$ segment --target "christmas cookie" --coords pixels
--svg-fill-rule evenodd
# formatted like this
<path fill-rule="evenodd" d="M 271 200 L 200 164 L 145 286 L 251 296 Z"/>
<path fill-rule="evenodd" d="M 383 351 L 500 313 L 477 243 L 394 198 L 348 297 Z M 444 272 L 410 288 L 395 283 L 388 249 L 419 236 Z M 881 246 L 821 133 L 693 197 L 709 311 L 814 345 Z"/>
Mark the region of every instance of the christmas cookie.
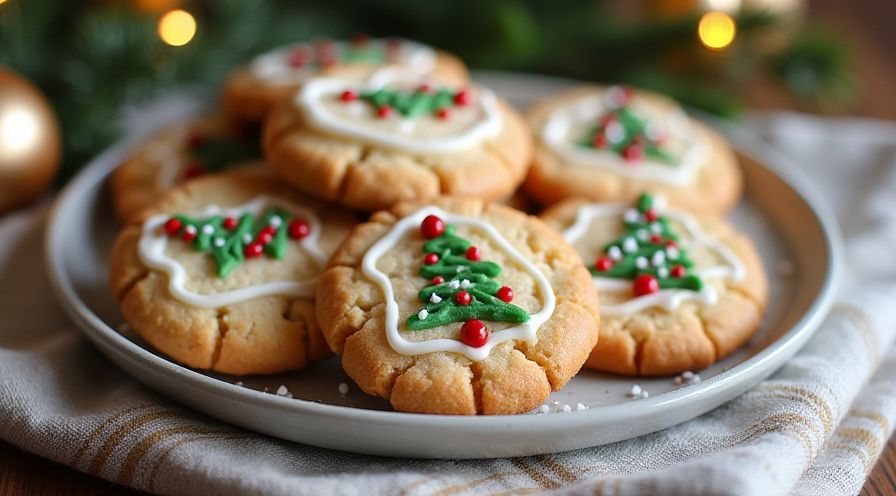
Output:
<path fill-rule="evenodd" d="M 365 392 L 387 398 L 397 411 L 446 414 L 514 414 L 536 408 L 552 390 L 558 390 L 580 369 L 597 339 L 599 321 L 597 296 L 588 273 L 573 249 L 542 221 L 502 205 L 485 203 L 479 200 L 442 197 L 427 203 L 402 203 L 388 212 L 379 212 L 355 230 L 331 258 L 317 288 L 317 316 L 328 345 L 341 356 L 344 369 Z"/>
<path fill-rule="evenodd" d="M 110 184 L 115 211 L 121 220 L 125 220 L 156 201 L 163 193 L 187 180 L 209 173 L 220 172 L 231 167 L 262 163 L 258 132 L 251 128 L 234 124 L 220 117 L 205 117 L 180 125 L 164 129 L 141 145 L 111 176 Z"/>
<path fill-rule="evenodd" d="M 739 197 L 742 180 L 737 160 L 730 148 L 719 135 L 702 124 L 689 118 L 675 102 L 657 94 L 618 86 L 608 87 L 586 87 L 575 89 L 549 99 L 535 106 L 528 114 L 529 123 L 537 137 L 535 157 L 524 189 L 541 204 L 551 204 L 573 196 L 598 201 L 634 201 L 643 190 L 664 194 L 673 203 L 687 208 L 720 212 L 732 206 Z"/>
<path fill-rule="evenodd" d="M 198 179 L 173 190 L 148 210 L 129 221 L 117 239 L 110 258 L 112 287 L 128 323 L 149 345 L 183 365 L 231 374 L 275 373 L 302 368 L 309 362 L 329 354 L 314 317 L 315 284 L 328 256 L 356 223 L 352 214 L 290 192 L 263 173 L 241 172 Z"/>
<path fill-rule="evenodd" d="M 663 375 L 701 369 L 728 355 L 747 341 L 758 329 L 767 301 L 767 282 L 758 256 L 751 243 L 719 218 L 708 214 L 696 215 L 683 210 L 665 208 L 651 196 L 644 194 L 633 205 L 609 203 L 591 204 L 574 200 L 556 205 L 542 215 L 548 223 L 562 231 L 567 241 L 574 246 L 589 267 L 601 301 L 601 338 L 585 365 L 594 369 L 633 375 Z"/>
<path fill-rule="evenodd" d="M 442 193 L 487 199 L 502 199 L 510 196 L 524 178 L 531 158 L 531 138 L 523 120 L 489 89 L 474 85 L 457 85 L 385 68 L 364 82 L 335 78 L 310 79 L 294 96 L 272 111 L 265 125 L 263 140 L 265 154 L 276 174 L 300 189 L 357 208 L 372 210 L 390 207 L 400 201 L 432 198 Z"/>
<path fill-rule="evenodd" d="M 229 114 L 246 121 L 260 122 L 277 101 L 291 95 L 309 77 L 321 75 L 340 75 L 345 77 L 364 78 L 376 69 L 388 66 L 401 67 L 420 75 L 431 74 L 441 79 L 462 85 L 468 78 L 467 69 L 457 57 L 413 41 L 395 38 L 387 39 L 370 39 L 360 35 L 350 41 L 335 41 L 321 40 L 316 42 L 292 44 L 255 57 L 248 65 L 237 70 L 230 76 L 223 93 L 223 105 Z"/>

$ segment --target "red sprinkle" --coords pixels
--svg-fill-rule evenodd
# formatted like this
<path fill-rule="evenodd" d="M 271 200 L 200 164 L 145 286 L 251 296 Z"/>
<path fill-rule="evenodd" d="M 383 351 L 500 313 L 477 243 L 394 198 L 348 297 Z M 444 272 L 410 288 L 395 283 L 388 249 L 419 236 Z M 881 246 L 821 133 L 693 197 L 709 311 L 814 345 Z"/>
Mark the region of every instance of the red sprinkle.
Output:
<path fill-rule="evenodd" d="M 301 219 L 293 219 L 288 225 L 288 232 L 291 238 L 296 240 L 300 240 L 306 237 L 310 232 L 310 225 L 305 221 Z"/>
<path fill-rule="evenodd" d="M 238 221 L 236 218 L 232 217 L 226 217 L 223 221 L 222 225 L 225 229 L 230 230 L 231 230 L 235 229 L 238 225 Z"/>
<path fill-rule="evenodd" d="M 660 244 L 664 241 L 661 235 L 655 233 L 653 234 L 652 234 L 650 239 L 651 243 L 656 244 Z"/>
<path fill-rule="evenodd" d="M 442 235 L 445 230 L 445 225 L 443 220 L 439 217 L 435 215 L 429 215 L 421 222 L 420 231 L 422 236 L 426 239 L 432 239 Z"/>
<path fill-rule="evenodd" d="M 496 296 L 501 300 L 507 303 L 512 302 L 514 295 L 512 288 L 507 286 L 503 286 L 497 291 Z"/>
<path fill-rule="evenodd" d="M 425 82 L 420 84 L 417 88 L 418 93 L 419 92 L 426 93 L 430 93 L 433 91 L 433 87 L 429 83 L 425 83 Z"/>
<path fill-rule="evenodd" d="M 440 276 L 436 276 L 431 280 L 432 285 L 439 285 L 444 283 L 445 281 L 444 277 Z"/>
<path fill-rule="evenodd" d="M 466 290 L 460 290 L 455 296 L 455 300 L 458 304 L 463 305 L 469 305 L 472 301 L 472 297 Z"/>
<path fill-rule="evenodd" d="M 657 220 L 658 216 L 657 212 L 653 209 L 651 208 L 646 211 L 644 215 L 645 215 L 645 219 L 649 222 L 653 222 Z"/>
<path fill-rule="evenodd" d="M 392 116 L 393 112 L 393 107 L 386 105 L 378 107 L 376 112 L 378 117 L 382 119 L 386 119 Z"/>
<path fill-rule="evenodd" d="M 633 291 L 636 296 L 643 296 L 658 292 L 660 289 L 658 280 L 653 276 L 649 274 L 642 274 L 636 278 L 633 284 Z"/>
<path fill-rule="evenodd" d="M 679 278 L 683 277 L 687 274 L 687 270 L 684 266 L 679 264 L 674 267 L 673 268 L 670 272 L 670 274 L 674 277 Z"/>
<path fill-rule="evenodd" d="M 303 67 L 307 64 L 308 58 L 303 48 L 296 48 L 290 52 L 287 56 L 287 62 L 290 67 L 297 68 Z"/>
<path fill-rule="evenodd" d="M 669 239 L 670 240 L 666 240 L 665 245 L 667 247 L 673 248 L 677 248 L 677 244 L 675 240 Z"/>
<path fill-rule="evenodd" d="M 182 233 L 181 234 L 181 239 L 188 242 L 193 241 L 197 236 L 197 231 L 194 229 L 184 229 Z"/>
<path fill-rule="evenodd" d="M 436 111 L 436 116 L 441 120 L 446 120 L 450 118 L 451 114 L 450 110 L 446 108 L 441 108 Z"/>
<path fill-rule="evenodd" d="M 489 337 L 489 332 L 487 327 L 479 320 L 475 319 L 467 320 L 461 327 L 460 332 L 460 341 L 469 346 L 477 348 L 487 344 Z"/>
<path fill-rule="evenodd" d="M 609 144 L 605 134 L 601 132 L 595 134 L 592 142 L 592 146 L 597 149 L 602 149 L 606 148 Z"/>
<path fill-rule="evenodd" d="M 247 258 L 253 258 L 262 255 L 263 251 L 263 245 L 257 242 L 253 242 L 248 245 L 244 248 L 244 256 Z"/>
<path fill-rule="evenodd" d="M 610 258 L 606 257 L 600 257 L 595 264 L 595 267 L 597 270 L 602 272 L 610 270 L 614 266 L 613 262 Z"/>
<path fill-rule="evenodd" d="M 169 218 L 164 225 L 165 232 L 170 236 L 173 236 L 177 234 L 183 226 L 183 223 L 179 219 L 175 218 Z"/>
<path fill-rule="evenodd" d="M 340 101 L 347 103 L 355 101 L 359 98 L 357 91 L 347 89 L 342 92 L 340 96 Z"/>
<path fill-rule="evenodd" d="M 470 246 L 466 251 L 466 259 L 473 261 L 479 261 L 481 258 L 481 251 L 478 247 L 474 246 Z"/>
<path fill-rule="evenodd" d="M 273 234 L 265 230 L 261 230 L 257 235 L 255 239 L 255 242 L 263 244 L 269 244 L 273 239 Z"/>
<path fill-rule="evenodd" d="M 473 97 L 471 90 L 469 88 L 465 88 L 457 92 L 456 92 L 453 99 L 455 104 L 458 106 L 465 106 L 469 105 L 472 101 Z"/>
<path fill-rule="evenodd" d="M 643 160 L 644 154 L 643 149 L 638 146 L 634 145 L 628 145 L 623 151 L 622 155 L 625 160 L 631 162 L 638 162 Z"/>
<path fill-rule="evenodd" d="M 430 253 L 425 255 L 424 259 L 424 263 L 427 265 L 433 265 L 439 262 L 439 256 L 434 253 Z"/>

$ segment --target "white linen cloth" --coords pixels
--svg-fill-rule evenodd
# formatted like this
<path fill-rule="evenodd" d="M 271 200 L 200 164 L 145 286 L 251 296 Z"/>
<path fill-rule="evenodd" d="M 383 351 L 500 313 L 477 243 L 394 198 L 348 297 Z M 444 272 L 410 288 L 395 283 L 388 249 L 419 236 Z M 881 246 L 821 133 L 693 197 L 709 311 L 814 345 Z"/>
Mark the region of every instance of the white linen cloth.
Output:
<path fill-rule="evenodd" d="M 559 454 L 512 459 L 461 461 L 421 461 L 356 455 L 290 443 L 233 428 L 177 406 L 137 383 L 100 356 L 67 320 L 51 295 L 41 257 L 46 207 L 17 212 L 0 220 L 0 437 L 24 449 L 97 476 L 148 491 L 173 494 L 404 494 L 413 495 L 558 493 L 624 495 L 647 494 L 718 495 L 857 494 L 896 422 L 896 350 L 888 351 L 896 329 L 896 124 L 861 120 L 821 119 L 792 114 L 770 114 L 751 117 L 747 124 L 809 172 L 837 211 L 846 240 L 846 271 L 836 306 L 808 345 L 780 371 L 743 396 L 690 422 L 644 437 L 595 448 Z"/>

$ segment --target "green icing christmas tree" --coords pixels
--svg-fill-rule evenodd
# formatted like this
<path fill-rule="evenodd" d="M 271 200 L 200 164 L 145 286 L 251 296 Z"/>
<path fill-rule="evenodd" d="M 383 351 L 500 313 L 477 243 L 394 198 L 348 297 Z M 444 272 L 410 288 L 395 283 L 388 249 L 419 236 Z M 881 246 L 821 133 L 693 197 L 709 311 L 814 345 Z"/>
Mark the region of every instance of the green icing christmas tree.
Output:
<path fill-rule="evenodd" d="M 420 311 L 408 318 L 407 327 L 412 330 L 420 330 L 457 322 L 468 322 L 474 319 L 500 322 L 517 323 L 527 322 L 530 316 L 526 310 L 510 303 L 513 297 L 513 289 L 501 285 L 493 279 L 501 273 L 501 267 L 492 261 L 481 261 L 480 251 L 467 240 L 457 236 L 453 225 L 446 226 L 436 216 L 429 216 L 420 229 L 428 239 L 424 244 L 424 264 L 420 270 L 420 275 L 432 283 L 419 291 L 418 298 L 424 305 Z M 427 222 L 434 218 L 439 228 L 427 230 Z"/>
<path fill-rule="evenodd" d="M 676 158 L 662 148 L 662 142 L 665 137 L 658 127 L 650 127 L 649 123 L 638 115 L 631 107 L 632 92 L 629 88 L 615 86 L 608 88 L 605 97 L 605 103 L 608 110 L 600 118 L 598 123 L 580 140 L 579 145 L 584 147 L 611 151 L 619 155 L 629 162 L 636 163 L 646 157 L 663 164 L 672 165 L 677 163 Z"/>
<path fill-rule="evenodd" d="M 289 238 L 300 240 L 309 234 L 309 224 L 302 219 L 294 219 L 292 215 L 280 208 L 267 208 L 258 219 L 250 213 L 244 213 L 239 218 L 233 217 L 213 216 L 202 219 L 197 219 L 181 214 L 174 215 L 165 222 L 164 229 L 169 236 L 176 237 L 191 243 L 196 250 L 209 253 L 217 266 L 217 275 L 222 278 L 228 276 L 233 270 L 247 259 L 265 255 L 275 259 L 282 259 L 285 255 Z"/>
<path fill-rule="evenodd" d="M 694 266 L 694 262 L 690 259 L 686 250 L 678 245 L 678 236 L 672 231 L 668 218 L 657 214 L 653 197 L 643 193 L 638 200 L 636 208 L 627 210 L 624 215 L 625 233 L 604 247 L 604 255 L 600 257 L 591 269 L 595 276 L 633 280 L 633 291 L 637 297 L 664 289 L 683 289 L 697 291 L 703 289 L 703 282 L 698 276 L 688 273 Z"/>
<path fill-rule="evenodd" d="M 469 105 L 473 99 L 473 94 L 470 89 L 466 88 L 456 91 L 445 88 L 435 88 L 426 82 L 413 89 L 399 89 L 392 87 L 384 87 L 371 91 L 359 93 L 352 90 L 345 90 L 340 96 L 340 100 L 344 103 L 349 103 L 359 99 L 374 107 L 379 118 L 385 119 L 389 118 L 396 112 L 409 119 L 425 115 L 434 115 L 440 119 L 445 120 L 450 119 L 452 107 L 461 107 Z"/>

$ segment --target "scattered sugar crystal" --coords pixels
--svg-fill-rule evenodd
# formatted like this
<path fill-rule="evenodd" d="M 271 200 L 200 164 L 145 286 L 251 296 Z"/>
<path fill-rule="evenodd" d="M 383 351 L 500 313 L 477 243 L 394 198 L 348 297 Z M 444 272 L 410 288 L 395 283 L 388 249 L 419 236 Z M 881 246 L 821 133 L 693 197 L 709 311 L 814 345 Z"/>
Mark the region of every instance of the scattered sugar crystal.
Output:
<path fill-rule="evenodd" d="M 588 407 L 584 405 L 585 404 L 578 402 L 575 407 L 576 411 L 583 411 L 588 409 Z"/>
<path fill-rule="evenodd" d="M 675 378 L 676 384 L 682 385 L 686 385 L 693 384 L 701 382 L 701 379 L 699 375 L 691 371 L 686 371 L 681 374 Z"/>
<path fill-rule="evenodd" d="M 349 391 L 349 385 L 344 382 L 340 382 L 338 386 L 338 390 L 339 394 L 345 396 Z"/>
<path fill-rule="evenodd" d="M 572 410 L 571 406 L 568 404 L 564 404 L 562 408 L 562 411 L 565 413 L 571 412 Z"/>
<path fill-rule="evenodd" d="M 632 399 L 645 399 L 649 397 L 649 393 L 638 385 L 635 383 L 627 394 L 627 396 Z"/>
<path fill-rule="evenodd" d="M 463 272 L 463 271 L 467 270 L 467 267 L 462 265 L 460 265 L 456 268 L 456 272 L 459 273 Z"/>
<path fill-rule="evenodd" d="M 548 405 L 541 405 L 539 408 L 539 412 L 540 414 L 544 414 L 549 413 L 550 409 Z"/>
<path fill-rule="evenodd" d="M 286 386 L 284 385 L 280 385 L 275 393 L 279 396 L 286 396 L 289 392 Z"/>
<path fill-rule="evenodd" d="M 245 384 L 241 381 L 239 381 L 235 383 L 236 386 L 243 387 L 244 385 Z"/>
<path fill-rule="evenodd" d="M 552 405 L 556 406 L 560 404 L 558 400 L 557 402 L 556 400 L 551 402 Z"/>

